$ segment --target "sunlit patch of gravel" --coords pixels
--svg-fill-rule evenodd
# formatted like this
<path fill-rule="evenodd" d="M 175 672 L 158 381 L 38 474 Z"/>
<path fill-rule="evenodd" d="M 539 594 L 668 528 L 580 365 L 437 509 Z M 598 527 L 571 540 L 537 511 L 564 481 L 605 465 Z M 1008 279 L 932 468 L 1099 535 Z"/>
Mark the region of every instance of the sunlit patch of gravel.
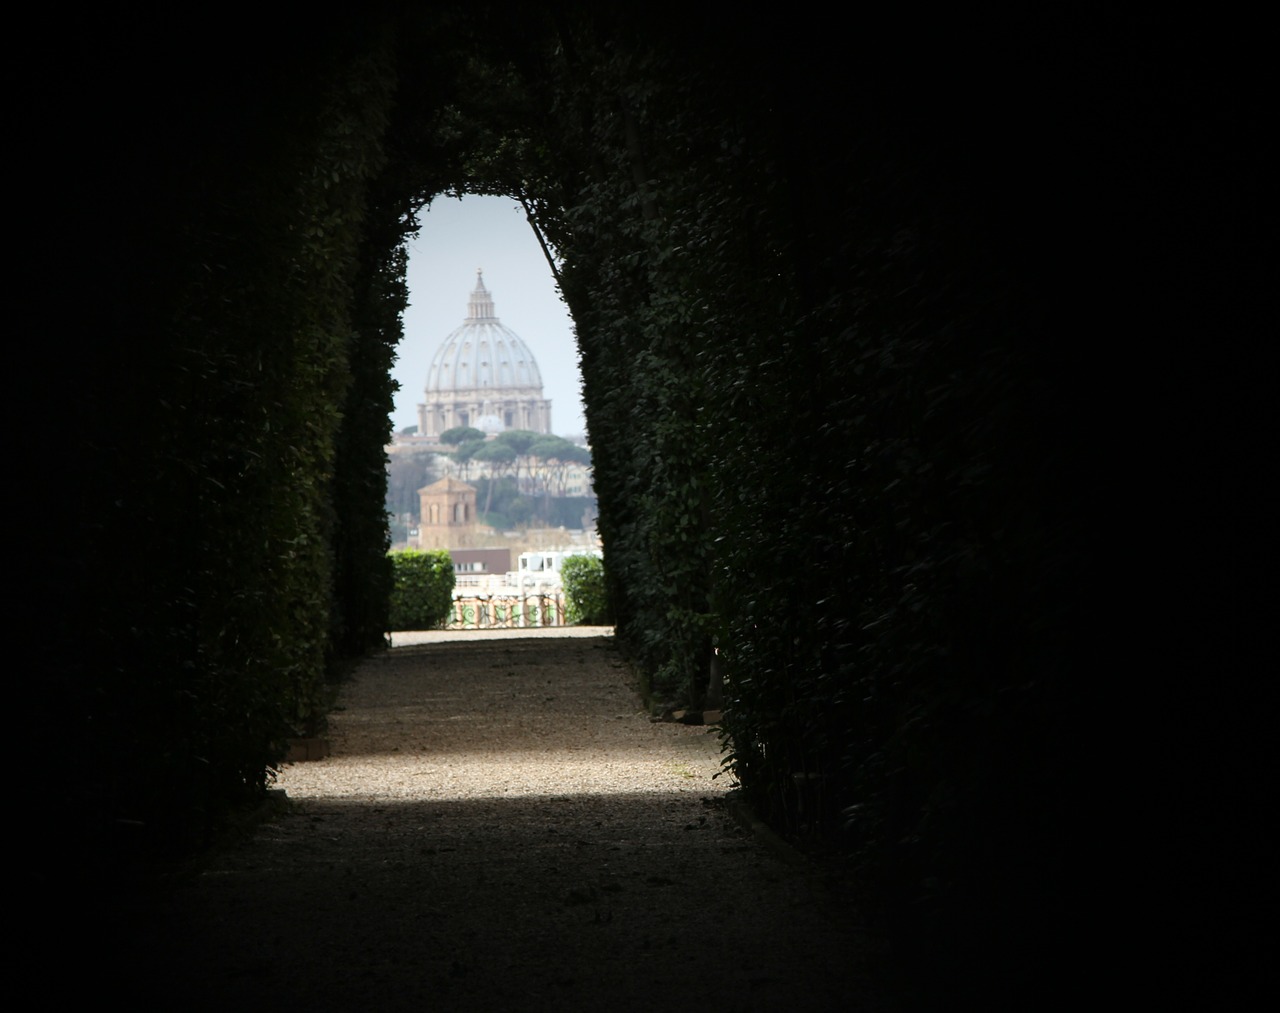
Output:
<path fill-rule="evenodd" d="M 882 949 L 830 872 L 775 847 L 734 818 L 718 735 L 711 728 L 650 721 L 605 630 L 561 636 L 424 634 L 365 663 L 343 690 L 331 723 L 332 756 L 284 768 L 276 788 L 288 803 L 239 843 L 216 854 L 198 876 L 140 909 L 142 930 L 123 943 L 112 988 L 141 1008 L 340 1011 L 441 1009 L 463 1013 L 626 1011 L 703 1007 L 734 1013 L 889 1009 L 881 982 Z"/>
<path fill-rule="evenodd" d="M 562 645 L 571 671 L 546 669 L 544 644 L 537 637 L 482 633 L 471 637 L 443 634 L 430 646 L 400 648 L 369 663 L 343 694 L 342 709 L 331 717 L 333 756 L 322 762 L 289 765 L 278 782 L 292 798 L 398 799 L 409 800 L 666 793 L 722 794 L 730 788 L 730 777 L 721 775 L 721 746 L 714 728 L 651 722 L 603 636 L 570 638 Z M 453 676 L 441 672 L 448 665 L 457 670 Z"/>

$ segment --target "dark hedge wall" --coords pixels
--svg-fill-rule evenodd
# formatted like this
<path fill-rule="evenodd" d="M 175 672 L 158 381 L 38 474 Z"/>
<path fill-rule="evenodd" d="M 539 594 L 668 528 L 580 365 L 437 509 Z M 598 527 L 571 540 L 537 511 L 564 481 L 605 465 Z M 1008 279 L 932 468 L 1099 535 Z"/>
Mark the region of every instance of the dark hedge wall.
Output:
<path fill-rule="evenodd" d="M 388 35 L 371 23 L 351 23 L 340 33 L 260 20 L 252 33 L 207 25 L 206 47 L 186 47 L 142 15 L 88 16 L 46 53 L 60 75 L 44 115 L 42 188 L 76 197 L 92 224 L 92 262 L 70 284 L 67 355 L 42 348 L 42 372 L 74 394 L 44 435 L 51 538 L 40 572 L 43 628 L 60 647 L 41 686 L 33 731 L 61 785 L 60 806 L 38 835 L 39 860 L 90 874 L 124 862 L 185 854 L 204 843 L 234 810 L 260 798 L 291 737 L 323 730 L 333 681 L 350 661 L 384 642 L 388 581 L 382 448 L 389 435 L 390 364 L 403 304 L 402 211 L 381 200 L 375 184 L 386 164 L 383 141 L 395 85 Z M 46 239 L 69 240 L 53 218 Z"/>
<path fill-rule="evenodd" d="M 1087 26 L 1070 18 L 862 15 L 831 31 L 809 20 L 685 11 L 677 29 L 640 9 L 563 5 L 510 18 L 503 4 L 438 5 L 397 14 L 209 29 L 211 45 L 193 54 L 139 13 L 31 45 L 59 74 L 28 74 L 36 183 L 27 192 L 37 263 L 64 266 L 83 211 L 110 246 L 87 265 L 70 306 L 58 268 L 32 289 L 79 347 L 31 341 L 17 364 L 74 392 L 74 407 L 41 429 L 38 522 L 57 535 L 33 576 L 48 642 L 68 648 L 43 662 L 35 727 L 44 743 L 74 741 L 102 761 L 70 786 L 47 836 L 102 855 L 131 834 L 181 849 L 201 837 L 224 806 L 260 794 L 286 734 L 322 723 L 326 678 L 382 641 L 388 582 L 381 454 L 404 288 L 402 243 L 423 204 L 441 193 L 499 193 L 520 198 L 548 247 L 577 328 L 611 603 L 622 648 L 661 694 L 697 707 L 713 670 L 724 674 L 726 760 L 750 801 L 783 834 L 851 860 L 870 902 L 941 991 L 994 974 L 1014 988 L 1046 970 L 1068 928 L 1083 767 L 1103 633 L 1095 612 L 1102 503 L 1114 507 L 1138 439 L 1118 448 L 1106 432 L 1147 356 L 1166 273 L 1187 282 L 1171 242 L 1175 221 L 1207 235 L 1226 201 L 1195 203 L 1206 160 L 1240 123 L 1211 113 L 1235 107 L 1215 80 L 1171 87 L 1197 50 L 1161 22 L 1115 14 Z"/>
<path fill-rule="evenodd" d="M 910 52 L 884 44 L 894 19 L 866 18 L 863 34 L 816 40 L 806 26 L 752 25 L 689 16 L 671 38 L 625 12 L 555 19 L 543 50 L 494 43 L 468 70 L 487 104 L 462 109 L 453 122 L 495 122 L 494 105 L 512 120 L 504 133 L 471 136 L 457 189 L 518 194 L 559 259 L 559 280 L 576 321 L 608 579 L 621 647 L 660 694 L 697 707 L 706 695 L 715 650 L 724 676 L 726 762 L 757 809 L 779 831 L 813 848 L 845 855 L 861 873 L 864 894 L 942 990 L 995 973 L 1015 988 L 1042 975 L 1066 926 L 1075 763 L 1070 721 L 1087 629 L 1085 590 L 1092 576 L 1087 433 L 1074 427 L 1072 400 L 1091 387 L 1063 306 L 1096 209 L 1054 206 L 1071 166 L 1052 155 L 1073 85 L 969 24 L 940 24 Z M 1009 97 L 998 79 L 1014 61 L 1025 92 Z"/>

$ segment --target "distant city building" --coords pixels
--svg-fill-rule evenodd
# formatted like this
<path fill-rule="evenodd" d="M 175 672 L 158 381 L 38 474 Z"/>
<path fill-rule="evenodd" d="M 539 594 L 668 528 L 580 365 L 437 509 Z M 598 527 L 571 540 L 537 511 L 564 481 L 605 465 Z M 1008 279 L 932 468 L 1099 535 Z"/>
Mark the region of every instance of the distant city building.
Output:
<path fill-rule="evenodd" d="M 493 535 L 492 529 L 479 524 L 478 518 L 475 487 L 453 478 L 445 478 L 419 490 L 420 508 L 417 543 L 419 549 L 448 549 L 477 547 Z"/>
<path fill-rule="evenodd" d="M 534 356 L 522 339 L 497 319 L 491 294 L 485 287 L 481 270 L 477 270 L 477 284 L 469 299 L 469 311 L 464 323 L 445 338 L 433 357 L 426 382 L 424 403 L 418 405 L 419 436 L 432 440 L 453 427 L 472 427 L 490 434 L 507 430 L 523 430 L 551 434 L 551 401 L 544 398 L 542 378 Z"/>
<path fill-rule="evenodd" d="M 449 550 L 454 567 L 456 577 L 467 576 L 471 578 L 505 574 L 512 569 L 512 550 L 510 546 L 494 548 L 455 548 Z"/>

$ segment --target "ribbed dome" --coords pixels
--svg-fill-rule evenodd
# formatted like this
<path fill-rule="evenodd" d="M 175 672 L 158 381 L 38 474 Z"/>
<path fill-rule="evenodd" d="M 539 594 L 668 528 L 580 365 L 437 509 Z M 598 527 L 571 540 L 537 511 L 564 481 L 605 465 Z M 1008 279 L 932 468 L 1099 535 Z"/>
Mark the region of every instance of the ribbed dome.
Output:
<path fill-rule="evenodd" d="M 430 439 L 456 427 L 478 428 L 487 434 L 513 429 L 551 433 L 551 401 L 543 397 L 542 377 L 532 353 L 520 337 L 497 321 L 492 298 L 483 282 L 482 272 L 477 271 L 477 284 L 470 297 L 468 314 L 463 324 L 446 337 L 432 358 L 424 391 L 424 401 L 419 406 L 419 434 Z"/>
<path fill-rule="evenodd" d="M 469 300 L 469 312 L 463 324 L 446 337 L 432 359 L 425 388 L 427 395 L 460 392 L 493 392 L 497 397 L 504 390 L 542 389 L 542 381 L 539 369 L 532 353 L 519 336 L 501 324 L 495 314 L 492 296 L 484 286 L 482 272 L 478 270 L 476 287 Z"/>

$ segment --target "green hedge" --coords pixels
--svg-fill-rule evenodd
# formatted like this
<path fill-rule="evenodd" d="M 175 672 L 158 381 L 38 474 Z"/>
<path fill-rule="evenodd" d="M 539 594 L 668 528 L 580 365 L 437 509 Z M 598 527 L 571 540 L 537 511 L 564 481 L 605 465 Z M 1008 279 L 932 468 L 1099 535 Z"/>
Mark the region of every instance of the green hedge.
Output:
<path fill-rule="evenodd" d="M 393 573 L 393 584 L 390 612 L 390 630 L 396 631 L 434 629 L 441 627 L 447 619 L 452 605 L 452 593 L 455 583 L 455 574 L 449 553 L 443 550 L 423 551 L 407 550 L 389 554 Z"/>
<path fill-rule="evenodd" d="M 596 556 L 570 556 L 561 565 L 561 575 L 566 597 L 568 623 L 575 625 L 608 625 L 611 621 L 603 561 Z"/>
<path fill-rule="evenodd" d="M 78 466 L 74 484 L 54 473 L 49 548 L 54 615 L 41 735 L 102 759 L 90 773 L 65 766 L 62 838 L 93 857 L 124 833 L 195 844 L 225 804 L 260 797 L 289 735 L 322 727 L 330 673 L 390 630 L 438 627 L 448 612 L 453 572 L 444 553 L 384 553 L 385 459 L 393 350 L 405 301 L 403 244 L 424 201 L 449 190 L 519 195 L 537 223 L 574 316 L 607 569 L 599 567 L 622 652 L 662 693 L 700 707 L 715 657 L 726 695 L 722 729 L 732 774 L 775 829 L 846 851 L 910 930 L 896 932 L 900 951 L 986 970 L 984 954 L 1034 949 L 1033 922 L 1052 927 L 1051 905 L 1030 900 L 1064 869 L 1058 843 L 1076 820 L 1062 789 L 1076 750 L 1061 705 L 1094 675 L 1073 653 L 1087 628 L 1074 483 L 1092 474 L 1093 446 L 1077 444 L 1074 406 L 1091 392 L 1063 378 L 1108 372 L 1063 316 L 1081 269 L 1051 229 L 1025 225 L 1078 187 L 985 111 L 1002 108 L 961 89 L 939 97 L 933 64 L 880 89 L 872 61 L 814 59 L 811 38 L 780 39 L 750 27 L 725 51 L 722 20 L 686 18 L 679 45 L 626 7 L 598 17 L 574 5 L 573 16 L 522 20 L 517 29 L 461 13 L 379 27 L 365 16 L 278 36 L 278 60 L 236 60 L 256 73 L 171 69 L 175 129 L 158 135 L 131 82 L 91 73 L 94 117 L 69 108 L 49 122 L 76 120 L 94 142 L 129 141 L 117 176 L 69 171 L 58 192 L 96 185 L 118 248 L 88 283 L 95 348 L 32 375 L 72 375 L 85 403 L 46 443 Z M 833 144 L 817 93 L 839 99 L 849 144 Z M 984 934 L 977 911 L 1010 913 Z M 141 176 L 126 167 L 146 163 L 174 168 Z M 1049 130 L 1043 151 L 1071 150 Z M 1051 175 L 987 169 L 1027 164 Z"/>
<path fill-rule="evenodd" d="M 37 372 L 65 370 L 93 423 L 56 428 L 52 441 L 82 466 L 83 491 L 52 510 L 53 531 L 77 531 L 76 538 L 48 540 L 47 572 L 73 575 L 51 582 L 40 641 L 64 644 L 33 722 L 41 740 L 77 743 L 52 759 L 51 780 L 70 786 L 32 850 L 53 869 L 78 868 L 97 874 L 203 847 L 236 809 L 260 802 L 293 737 L 323 733 L 334 679 L 386 633 L 387 574 L 383 486 L 392 389 L 387 364 L 400 325 L 392 294 L 404 272 L 391 252 L 401 212 L 377 201 L 394 80 L 388 47 L 327 26 L 262 27 L 252 42 L 229 36 L 213 48 L 234 55 L 226 62 L 178 59 L 146 69 L 134 37 L 106 21 L 78 67 L 85 130 L 104 151 L 132 151 L 156 168 L 144 184 L 119 156 L 93 183 L 131 209 L 110 216 L 114 255 L 86 291 L 95 348 L 73 364 L 49 360 Z M 173 129 L 156 138 L 148 122 L 163 106 Z M 61 486 L 56 465 L 39 485 Z M 99 61 L 100 47 L 123 58 Z"/>
<path fill-rule="evenodd" d="M 716 52 L 717 24 L 688 17 L 680 32 L 695 60 L 621 11 L 601 20 L 564 21 L 544 53 L 545 72 L 518 95 L 505 66 L 493 66 L 486 102 L 507 88 L 512 108 L 556 108 L 557 116 L 523 120 L 527 143 L 494 143 L 477 190 L 515 182 L 558 261 L 557 278 L 574 320 L 618 649 L 658 695 L 701 709 L 714 671 L 725 682 L 722 733 L 730 771 L 765 822 L 793 839 L 849 855 L 881 910 L 891 912 L 898 944 L 924 967 L 950 962 L 945 980 L 1029 972 L 1037 959 L 1036 931 L 1053 932 L 1051 887 L 1062 868 L 1066 753 L 1061 701 L 1086 672 L 1072 671 L 1072 633 L 1080 628 L 1080 536 L 1069 487 L 1085 448 L 1074 446 L 1061 376 L 1075 340 L 1038 301 L 1070 272 L 1051 243 L 1034 259 L 1008 256 L 1007 239 L 1034 244 L 1021 219 L 1039 195 L 999 183 L 981 167 L 1001 163 L 1004 129 L 970 136 L 932 99 L 908 89 L 882 96 L 871 75 L 855 88 L 844 60 L 811 63 L 811 44 L 769 48 L 771 69 Z M 849 97 L 849 144 L 831 144 L 814 91 Z"/>

